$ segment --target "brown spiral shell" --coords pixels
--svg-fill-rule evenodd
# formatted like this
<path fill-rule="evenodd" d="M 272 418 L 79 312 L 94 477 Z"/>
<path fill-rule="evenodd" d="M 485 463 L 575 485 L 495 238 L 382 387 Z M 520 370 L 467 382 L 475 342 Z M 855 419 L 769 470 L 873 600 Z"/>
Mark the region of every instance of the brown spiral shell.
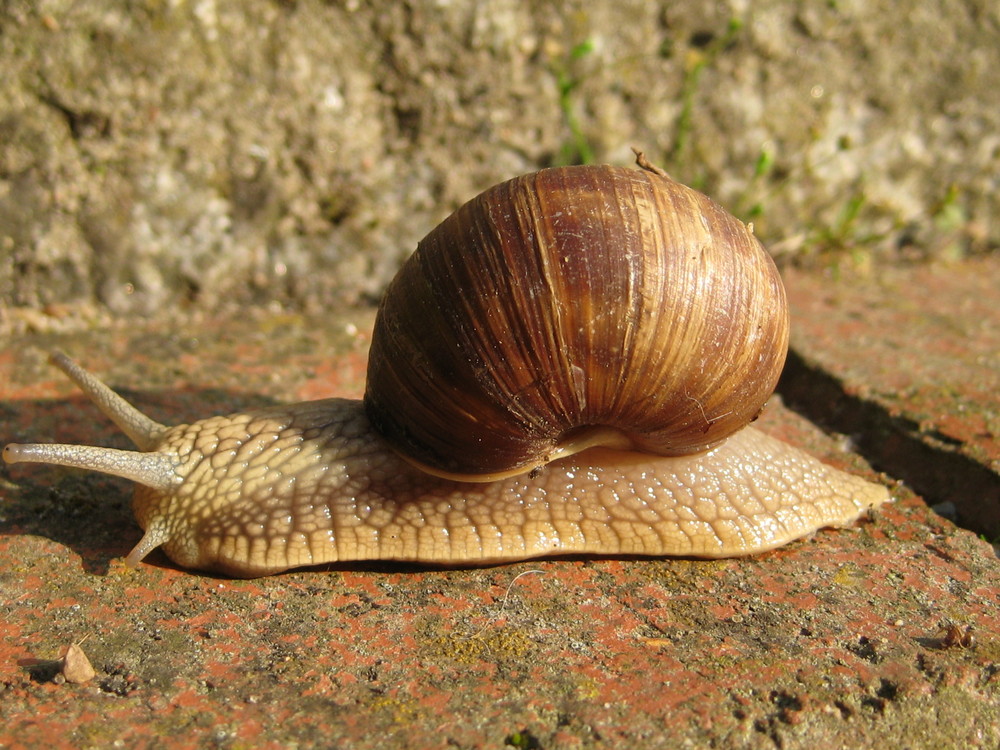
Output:
<path fill-rule="evenodd" d="M 784 290 L 773 262 L 746 226 L 705 196 L 653 170 L 597 166 L 546 169 L 496 185 L 465 204 L 426 236 L 389 286 L 379 311 L 372 340 L 365 405 L 371 423 L 399 453 L 435 474 L 480 480 L 521 472 L 595 443 L 673 456 L 706 450 L 754 419 L 775 387 L 787 350 L 788 320 Z"/>

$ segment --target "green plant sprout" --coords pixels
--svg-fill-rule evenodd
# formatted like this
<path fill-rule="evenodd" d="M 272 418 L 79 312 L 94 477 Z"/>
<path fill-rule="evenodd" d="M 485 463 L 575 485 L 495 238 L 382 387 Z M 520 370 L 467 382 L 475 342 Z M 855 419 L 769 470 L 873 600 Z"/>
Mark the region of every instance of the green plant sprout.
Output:
<path fill-rule="evenodd" d="M 558 163 L 563 165 L 576 164 L 592 164 L 595 160 L 595 154 L 585 134 L 574 104 L 574 93 L 583 80 L 573 72 L 574 64 L 593 52 L 595 47 L 593 40 L 587 39 L 577 44 L 571 49 L 566 63 L 557 67 L 555 71 L 559 100 L 559 105 L 570 136 L 569 140 L 562 145 Z"/>
<path fill-rule="evenodd" d="M 682 163 L 686 157 L 692 135 L 694 107 L 702 73 L 705 69 L 714 64 L 720 53 L 733 43 L 743 27 L 743 21 L 734 17 L 729 20 L 725 33 L 717 37 L 701 50 L 693 52 L 689 57 L 681 94 L 681 110 L 678 117 L 674 142 L 668 154 L 670 163 Z"/>

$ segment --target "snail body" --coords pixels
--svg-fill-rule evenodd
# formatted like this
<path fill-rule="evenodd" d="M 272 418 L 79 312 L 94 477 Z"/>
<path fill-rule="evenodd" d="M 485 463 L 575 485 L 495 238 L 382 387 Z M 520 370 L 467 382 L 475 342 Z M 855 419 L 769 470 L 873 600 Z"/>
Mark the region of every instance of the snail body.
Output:
<path fill-rule="evenodd" d="M 641 162 L 642 170 L 586 166 L 542 171 L 495 186 L 463 206 L 423 240 L 388 289 L 375 324 L 365 402 L 338 399 L 283 405 L 168 428 L 151 420 L 62 354 L 52 359 L 134 441 L 140 451 L 44 444 L 6 446 L 7 462 L 47 462 L 99 470 L 137 481 L 133 510 L 145 534 L 126 559 L 134 566 L 157 546 L 181 566 L 252 577 L 325 562 L 382 559 L 448 564 L 480 564 L 559 554 L 734 556 L 767 550 L 826 526 L 843 526 L 889 498 L 885 488 L 837 470 L 747 425 L 760 412 L 780 373 L 787 345 L 787 310 L 779 276 L 752 232 L 712 202 Z"/>

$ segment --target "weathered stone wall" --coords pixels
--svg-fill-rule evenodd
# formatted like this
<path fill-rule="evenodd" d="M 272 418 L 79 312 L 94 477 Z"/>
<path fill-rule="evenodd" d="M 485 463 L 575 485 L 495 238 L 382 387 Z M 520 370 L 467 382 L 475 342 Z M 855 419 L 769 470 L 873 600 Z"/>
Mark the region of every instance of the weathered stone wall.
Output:
<path fill-rule="evenodd" d="M 705 190 L 749 221 L 777 256 L 857 262 L 934 257 L 954 258 L 1000 245 L 1000 7 L 992 0 L 787 2 L 732 0 L 709 4 L 623 0 L 440 2 L 192 0 L 0 2 L 0 315 L 30 308 L 146 314 L 177 308 L 214 310 L 255 301 L 319 308 L 375 298 L 419 237 L 460 203 L 493 182 L 546 165 L 585 160 L 628 163 L 635 144 L 680 179 Z"/>

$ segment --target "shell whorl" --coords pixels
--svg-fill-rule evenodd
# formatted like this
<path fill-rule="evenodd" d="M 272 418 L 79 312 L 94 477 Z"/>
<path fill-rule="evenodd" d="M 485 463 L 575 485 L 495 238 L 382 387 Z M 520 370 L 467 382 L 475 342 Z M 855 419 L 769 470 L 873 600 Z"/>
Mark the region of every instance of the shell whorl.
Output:
<path fill-rule="evenodd" d="M 707 197 L 653 171 L 610 167 L 572 167 L 544 170 L 499 184 L 465 204 L 423 239 L 385 293 L 373 337 L 365 402 L 370 420 L 393 447 L 411 462 L 445 476 L 490 478 L 520 473 L 592 444 L 632 448 L 664 455 L 683 455 L 708 449 L 753 420 L 774 388 L 787 350 L 788 320 L 784 290 L 773 262 L 749 229 Z"/>

